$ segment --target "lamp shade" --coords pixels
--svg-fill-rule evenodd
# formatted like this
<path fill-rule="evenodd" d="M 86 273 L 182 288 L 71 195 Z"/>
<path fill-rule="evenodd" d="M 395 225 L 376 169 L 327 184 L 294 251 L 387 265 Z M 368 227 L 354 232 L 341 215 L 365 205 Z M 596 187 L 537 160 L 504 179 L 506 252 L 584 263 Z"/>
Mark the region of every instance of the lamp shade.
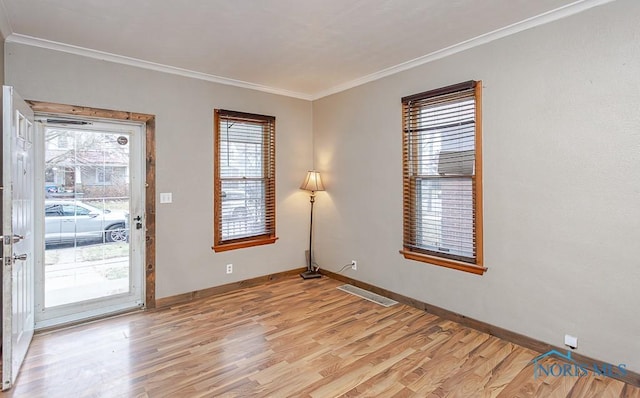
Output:
<path fill-rule="evenodd" d="M 319 172 L 312 170 L 313 171 L 308 171 L 306 176 L 300 188 L 301 189 L 314 192 L 315 191 L 324 191 L 325 189 L 322 182 Z"/>

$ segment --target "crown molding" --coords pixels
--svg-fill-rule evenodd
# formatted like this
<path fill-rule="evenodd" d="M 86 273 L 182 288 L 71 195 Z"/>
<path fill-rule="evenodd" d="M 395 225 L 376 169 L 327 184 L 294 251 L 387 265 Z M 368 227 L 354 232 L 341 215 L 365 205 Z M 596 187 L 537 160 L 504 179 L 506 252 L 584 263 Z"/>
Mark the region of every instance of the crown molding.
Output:
<path fill-rule="evenodd" d="M 431 53 L 359 78 L 353 80 L 316 93 L 311 97 L 314 101 L 385 77 L 464 51 L 508 36 L 582 12 L 591 8 L 615 1 L 616 0 L 579 0 L 564 6 L 504 27 L 481 35 L 454 45 L 435 51 Z"/>
<path fill-rule="evenodd" d="M 228 78 L 157 63 L 101 51 L 86 48 L 53 41 L 38 38 L 20 34 L 13 33 L 6 38 L 6 42 L 17 43 L 52 50 L 63 52 L 86 57 L 101 60 L 177 75 L 221 84 L 255 90 L 273 94 L 296 98 L 310 101 L 312 96 L 308 94 L 296 92 Z"/>
<path fill-rule="evenodd" d="M 222 84 L 305 100 L 313 101 L 428 63 L 511 35 L 579 13 L 594 7 L 615 1 L 616 0 L 579 0 L 561 7 L 487 33 L 414 59 L 315 93 L 302 93 L 209 74 L 143 60 L 29 36 L 13 33 L 6 12 L 3 0 L 0 0 L 0 31 L 8 42 L 23 44 L 77 55 L 166 73 Z"/>
<path fill-rule="evenodd" d="M 3 0 L 0 0 L 0 35 L 5 39 L 9 37 L 13 32 L 8 16 L 7 10 Z"/>

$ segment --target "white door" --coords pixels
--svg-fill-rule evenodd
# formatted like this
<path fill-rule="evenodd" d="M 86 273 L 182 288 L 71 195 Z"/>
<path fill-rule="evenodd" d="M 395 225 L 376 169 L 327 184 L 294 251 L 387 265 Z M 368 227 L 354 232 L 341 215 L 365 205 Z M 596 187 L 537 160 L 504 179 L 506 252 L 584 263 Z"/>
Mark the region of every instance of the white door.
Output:
<path fill-rule="evenodd" d="M 12 87 L 3 86 L 3 125 L 2 198 L 3 250 L 2 297 L 3 301 L 2 356 L 2 376 L 3 380 L 2 391 L 11 388 L 14 383 L 31 341 L 34 329 L 34 202 L 33 155 L 34 119 L 32 110 L 15 92 Z"/>

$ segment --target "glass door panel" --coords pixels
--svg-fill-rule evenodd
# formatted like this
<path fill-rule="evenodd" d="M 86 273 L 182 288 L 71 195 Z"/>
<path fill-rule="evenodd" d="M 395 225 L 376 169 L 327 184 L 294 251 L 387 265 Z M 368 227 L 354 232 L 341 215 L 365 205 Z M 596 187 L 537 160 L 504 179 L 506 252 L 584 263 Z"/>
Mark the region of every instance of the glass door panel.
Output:
<path fill-rule="evenodd" d="M 132 211 L 139 217 L 142 206 L 139 191 L 141 154 L 132 156 L 132 146 L 139 146 L 140 127 L 134 129 L 121 126 L 81 128 L 66 126 L 46 125 L 44 135 L 44 239 L 43 301 L 41 305 L 45 311 L 64 313 L 82 312 L 88 307 L 99 308 L 101 303 L 110 308 L 113 300 L 141 305 L 141 276 L 140 254 L 142 238 L 133 236 L 130 225 Z M 134 154 L 145 153 L 139 148 L 135 148 Z"/>

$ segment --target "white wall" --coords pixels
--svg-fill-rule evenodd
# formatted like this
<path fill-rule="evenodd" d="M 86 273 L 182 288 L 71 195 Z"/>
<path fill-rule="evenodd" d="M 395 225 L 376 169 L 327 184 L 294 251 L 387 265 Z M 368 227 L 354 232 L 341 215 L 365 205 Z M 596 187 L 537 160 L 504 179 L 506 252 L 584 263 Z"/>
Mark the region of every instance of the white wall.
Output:
<path fill-rule="evenodd" d="M 306 101 L 156 72 L 13 43 L 6 43 L 6 82 L 15 87 L 22 97 L 28 99 L 152 114 L 156 117 L 157 192 L 173 192 L 173 204 L 160 204 L 157 197 L 157 246 L 156 297 L 160 298 L 305 266 L 304 254 L 308 222 L 308 196 L 298 189 L 307 169 L 312 167 L 312 104 Z M 213 241 L 213 108 L 221 108 L 276 116 L 277 235 L 279 239 L 275 244 L 214 254 L 211 248 Z M 234 263 L 234 273 L 228 276 L 224 270 L 227 263 Z"/>
<path fill-rule="evenodd" d="M 327 191 L 317 196 L 316 258 L 322 267 L 336 271 L 352 259 L 358 260 L 358 271 L 345 271 L 348 276 L 562 347 L 565 332 L 579 337 L 579 353 L 616 364 L 623 363 L 640 372 L 640 176 L 640 1 L 621 0 L 313 102 L 316 167 L 325 174 Z M 484 213 L 485 265 L 490 269 L 483 277 L 403 259 L 400 253 L 402 238 L 401 97 L 472 79 L 484 81 Z"/>

